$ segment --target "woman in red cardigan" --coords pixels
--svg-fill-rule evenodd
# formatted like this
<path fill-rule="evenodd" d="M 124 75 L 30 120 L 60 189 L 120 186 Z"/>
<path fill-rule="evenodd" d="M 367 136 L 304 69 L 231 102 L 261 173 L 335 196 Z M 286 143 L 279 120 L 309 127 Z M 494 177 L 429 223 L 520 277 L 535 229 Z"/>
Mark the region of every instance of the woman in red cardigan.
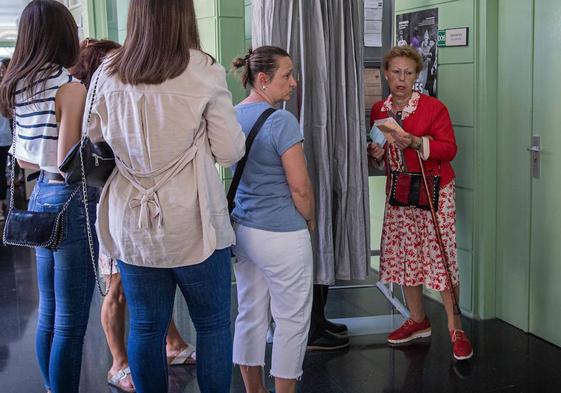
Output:
<path fill-rule="evenodd" d="M 368 147 L 368 156 L 380 166 L 385 166 L 387 175 L 393 170 L 405 170 L 409 172 L 421 172 L 416 151 L 420 153 L 427 175 L 440 175 L 440 185 L 437 217 L 448 259 L 452 284 L 457 300 L 459 296 L 459 272 L 457 262 L 456 242 L 455 175 L 450 163 L 455 157 L 457 150 L 454 133 L 449 114 L 444 104 L 435 98 L 413 91 L 414 84 L 423 65 L 421 58 L 415 49 L 409 46 L 392 48 L 384 57 L 384 72 L 391 94 L 387 99 L 376 103 L 371 110 L 371 126 L 377 120 L 392 117 L 399 121 L 407 134 L 397 135 L 392 143 L 385 143 L 380 133 Z M 473 354 L 473 349 L 462 328 L 459 316 L 454 314 L 454 303 L 445 266 L 438 243 L 430 211 L 414 207 L 393 206 L 386 202 L 381 244 L 380 278 L 383 282 L 402 284 L 411 316 L 401 327 L 390 334 L 387 341 L 391 344 L 402 344 L 431 335 L 430 323 L 424 311 L 422 299 L 422 286 L 440 291 L 448 319 L 448 325 L 455 358 L 459 360 L 469 359 Z"/>

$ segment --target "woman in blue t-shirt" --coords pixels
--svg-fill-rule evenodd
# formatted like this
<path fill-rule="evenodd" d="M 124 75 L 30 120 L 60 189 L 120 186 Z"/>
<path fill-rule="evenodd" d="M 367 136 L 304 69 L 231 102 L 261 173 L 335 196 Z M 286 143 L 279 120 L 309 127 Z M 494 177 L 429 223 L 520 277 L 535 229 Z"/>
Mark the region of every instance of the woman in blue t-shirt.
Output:
<path fill-rule="evenodd" d="M 239 365 L 247 391 L 266 392 L 262 380 L 267 330 L 272 316 L 276 324 L 272 357 L 271 375 L 275 377 L 276 393 L 295 393 L 297 380 L 302 374 L 302 365 L 306 347 L 312 302 L 313 262 L 310 234 L 315 228 L 314 197 L 302 146 L 303 136 L 296 118 L 286 110 L 277 110 L 266 121 L 255 139 L 239 185 L 232 214 L 237 243 L 233 250 L 238 259 L 235 267 L 238 295 L 238 314 L 235 326 L 234 349 L 234 363 Z M 238 119 L 246 136 L 263 112 L 289 99 L 296 86 L 292 73 L 293 64 L 287 52 L 278 47 L 263 46 L 234 61 L 234 68 L 241 70 L 243 85 L 251 89 L 250 95 L 236 107 Z"/>

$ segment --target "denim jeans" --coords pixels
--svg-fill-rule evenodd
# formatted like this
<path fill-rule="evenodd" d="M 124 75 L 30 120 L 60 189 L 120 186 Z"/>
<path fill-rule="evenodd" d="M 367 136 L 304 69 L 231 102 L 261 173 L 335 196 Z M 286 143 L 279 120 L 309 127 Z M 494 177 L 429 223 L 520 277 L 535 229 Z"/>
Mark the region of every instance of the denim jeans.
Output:
<path fill-rule="evenodd" d="M 201 393 L 229 393 L 232 369 L 232 341 L 230 331 L 231 270 L 229 249 L 216 250 L 207 260 L 199 264 L 177 268 L 156 268 L 130 265 L 122 261 L 118 262 L 130 316 L 130 327 L 128 343 L 129 362 L 137 393 L 164 393 L 168 391 L 168 374 L 165 343 L 168 326 L 172 315 L 176 286 L 178 285 L 187 303 L 190 315 L 197 333 L 197 376 Z"/>
<path fill-rule="evenodd" d="M 84 209 L 81 189 L 73 198 L 65 215 L 65 237 L 56 251 L 44 248 L 36 248 L 36 254 L 39 295 L 38 324 L 36 334 L 36 353 L 40 369 L 44 379 L 45 387 L 55 393 L 78 393 L 83 341 L 88 321 L 90 305 L 95 281 L 88 244 Z M 30 198 L 29 211 L 58 212 L 78 185 L 70 185 L 63 183 L 48 183 L 40 177 Z M 89 189 L 89 214 L 92 226 L 95 222 L 95 208 L 97 200 L 97 190 Z M 94 248 L 97 254 L 97 240 L 93 226 Z"/>

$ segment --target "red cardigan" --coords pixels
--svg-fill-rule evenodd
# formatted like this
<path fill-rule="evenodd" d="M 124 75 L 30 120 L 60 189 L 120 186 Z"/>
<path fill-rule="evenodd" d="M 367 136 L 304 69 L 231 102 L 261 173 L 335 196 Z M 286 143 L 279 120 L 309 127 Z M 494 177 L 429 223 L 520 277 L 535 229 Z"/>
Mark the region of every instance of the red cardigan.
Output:
<path fill-rule="evenodd" d="M 425 163 L 425 169 L 428 174 L 437 174 L 440 161 L 440 173 L 441 179 L 440 184 L 442 188 L 448 184 L 455 178 L 455 174 L 450 162 L 453 160 L 457 152 L 457 147 L 454 132 L 449 114 L 446 107 L 442 102 L 435 98 L 427 95 L 421 94 L 415 111 L 406 118 L 403 122 L 403 128 L 408 132 L 419 137 L 426 136 L 430 136 L 434 139 L 429 140 L 430 150 L 429 158 Z M 404 152 L 407 167 L 410 172 L 420 172 L 416 151 L 408 147 Z M 370 123 L 371 127 L 376 119 L 377 120 L 389 117 L 388 112 L 382 111 L 384 100 L 374 103 L 371 112 Z"/>

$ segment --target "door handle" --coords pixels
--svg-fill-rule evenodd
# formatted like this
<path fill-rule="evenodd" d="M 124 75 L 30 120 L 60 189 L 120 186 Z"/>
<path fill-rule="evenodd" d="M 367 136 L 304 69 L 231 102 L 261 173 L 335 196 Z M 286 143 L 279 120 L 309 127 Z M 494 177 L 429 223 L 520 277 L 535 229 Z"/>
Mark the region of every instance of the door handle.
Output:
<path fill-rule="evenodd" d="M 531 153 L 532 161 L 532 178 L 540 178 L 540 153 L 544 150 L 541 146 L 541 139 L 540 135 L 534 134 L 532 137 L 532 145 L 526 149 Z"/>
<path fill-rule="evenodd" d="M 543 151 L 543 148 L 542 148 L 538 146 L 532 146 L 525 149 L 527 150 L 527 151 L 539 153 L 539 152 Z"/>

